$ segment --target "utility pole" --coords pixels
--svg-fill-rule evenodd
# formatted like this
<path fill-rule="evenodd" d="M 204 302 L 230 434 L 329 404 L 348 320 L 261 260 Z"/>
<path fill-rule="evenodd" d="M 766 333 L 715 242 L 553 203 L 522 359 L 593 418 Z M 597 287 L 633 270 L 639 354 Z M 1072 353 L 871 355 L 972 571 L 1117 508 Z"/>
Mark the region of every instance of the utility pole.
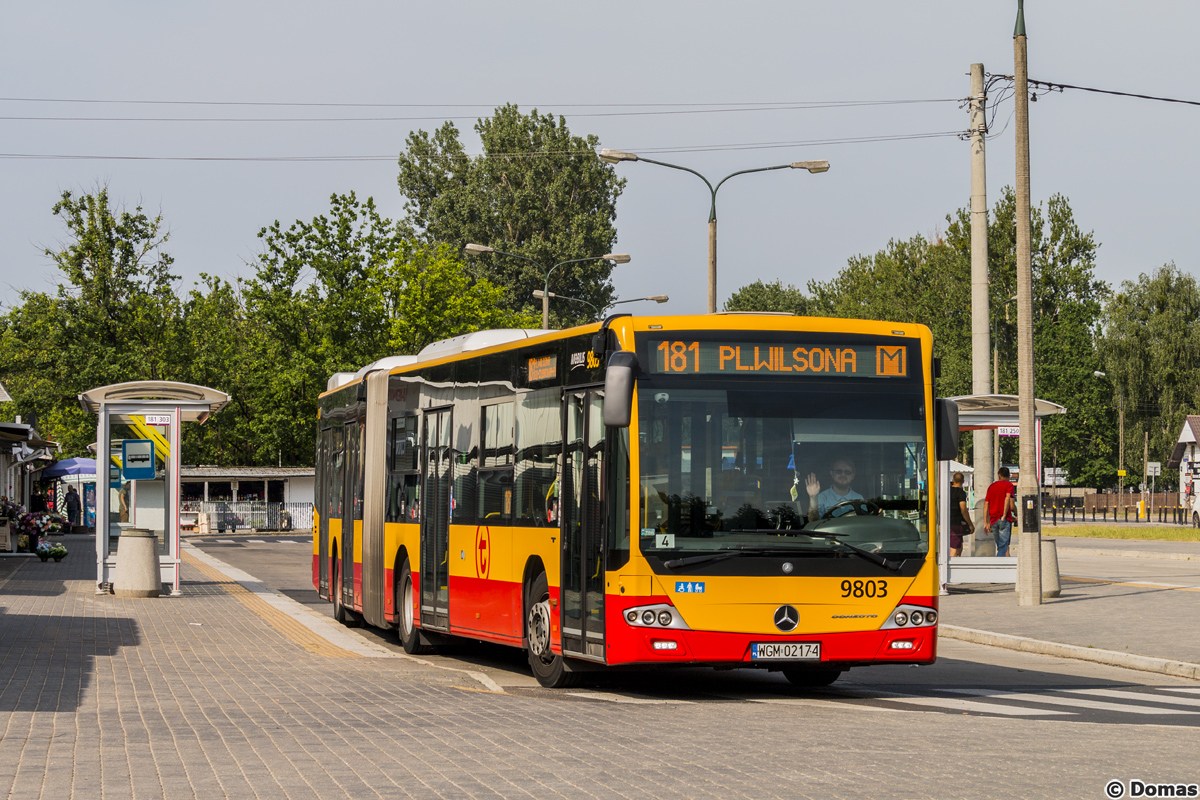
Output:
<path fill-rule="evenodd" d="M 1040 515 L 1037 508 L 1040 503 L 1035 406 L 1031 253 L 1031 208 L 1027 42 L 1022 0 L 1018 0 L 1018 14 L 1014 31 L 1016 174 L 1016 230 L 1018 333 L 1018 386 L 1020 429 L 1020 474 L 1017 488 L 1018 504 L 1019 545 L 1017 594 L 1019 606 L 1042 605 Z M 1033 513 L 1026 514 L 1029 503 L 1034 504 Z"/>
<path fill-rule="evenodd" d="M 987 215 L 985 144 L 986 123 L 985 119 L 984 66 L 980 63 L 971 64 L 970 126 L 971 136 L 971 271 L 972 345 L 972 393 L 978 395 L 988 394 L 990 365 L 989 319 L 990 313 L 987 243 L 988 224 Z M 990 481 L 997 471 L 993 462 L 993 431 L 978 430 L 973 432 L 973 466 L 976 480 Z"/>

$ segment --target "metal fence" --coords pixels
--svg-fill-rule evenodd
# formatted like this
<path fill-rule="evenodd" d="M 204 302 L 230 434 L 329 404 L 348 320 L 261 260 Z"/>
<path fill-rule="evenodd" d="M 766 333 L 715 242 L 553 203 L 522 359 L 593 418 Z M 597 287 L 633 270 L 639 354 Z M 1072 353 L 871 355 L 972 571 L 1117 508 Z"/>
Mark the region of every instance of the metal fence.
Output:
<path fill-rule="evenodd" d="M 210 529 L 215 531 L 240 529 L 266 531 L 311 531 L 313 524 L 313 503 L 277 503 L 254 501 L 231 502 L 217 501 L 191 501 L 183 503 L 183 510 L 208 514 Z"/>

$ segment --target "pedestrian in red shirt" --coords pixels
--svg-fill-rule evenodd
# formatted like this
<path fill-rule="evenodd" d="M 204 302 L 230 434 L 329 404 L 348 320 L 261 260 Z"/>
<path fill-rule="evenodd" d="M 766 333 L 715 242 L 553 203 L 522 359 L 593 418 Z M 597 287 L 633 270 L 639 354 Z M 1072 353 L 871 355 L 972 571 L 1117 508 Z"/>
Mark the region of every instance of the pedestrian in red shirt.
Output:
<path fill-rule="evenodd" d="M 990 485 L 986 494 L 988 513 L 988 530 L 993 534 L 997 550 L 997 556 L 1003 557 L 1008 556 L 1012 524 L 1015 520 L 1015 500 L 1016 486 L 1009 480 L 1010 473 L 1007 467 L 999 467 L 997 480 Z"/>

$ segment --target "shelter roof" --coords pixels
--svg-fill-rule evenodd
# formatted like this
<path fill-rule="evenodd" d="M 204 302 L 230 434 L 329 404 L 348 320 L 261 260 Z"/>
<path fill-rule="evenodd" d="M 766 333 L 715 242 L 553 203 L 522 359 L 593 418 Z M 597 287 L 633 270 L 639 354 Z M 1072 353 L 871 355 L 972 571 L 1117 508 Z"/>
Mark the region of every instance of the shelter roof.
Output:
<path fill-rule="evenodd" d="M 315 467 L 231 467 L 209 466 L 185 466 L 180 469 L 181 479 L 246 479 L 253 480 L 310 477 L 315 476 Z"/>
<path fill-rule="evenodd" d="M 952 397 L 947 399 L 955 401 L 958 406 L 960 430 L 986 429 L 1019 424 L 1019 398 L 1014 395 L 990 394 Z M 1040 418 L 1053 415 L 1066 413 L 1066 407 L 1043 399 L 1035 399 L 1035 417 Z"/>
<path fill-rule="evenodd" d="M 163 407 L 180 406 L 183 421 L 203 421 L 229 403 L 230 395 L 215 389 L 192 384 L 170 381 L 133 381 L 94 388 L 78 396 L 83 408 L 90 413 L 98 413 L 101 404 L 140 404 Z"/>

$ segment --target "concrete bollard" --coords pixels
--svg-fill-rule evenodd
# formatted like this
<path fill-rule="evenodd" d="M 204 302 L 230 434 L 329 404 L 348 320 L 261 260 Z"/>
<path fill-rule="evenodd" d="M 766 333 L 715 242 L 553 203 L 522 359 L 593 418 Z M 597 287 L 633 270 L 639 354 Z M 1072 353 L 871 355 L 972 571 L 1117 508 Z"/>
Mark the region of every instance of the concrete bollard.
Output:
<path fill-rule="evenodd" d="M 119 597 L 147 598 L 160 596 L 162 584 L 160 572 L 157 536 L 151 530 L 135 528 L 124 529 L 119 537 L 116 568 L 113 584 L 113 593 Z"/>
<path fill-rule="evenodd" d="M 1043 538 L 1041 542 L 1041 578 L 1043 599 L 1059 598 L 1061 594 L 1061 586 L 1056 547 L 1056 540 Z"/>

